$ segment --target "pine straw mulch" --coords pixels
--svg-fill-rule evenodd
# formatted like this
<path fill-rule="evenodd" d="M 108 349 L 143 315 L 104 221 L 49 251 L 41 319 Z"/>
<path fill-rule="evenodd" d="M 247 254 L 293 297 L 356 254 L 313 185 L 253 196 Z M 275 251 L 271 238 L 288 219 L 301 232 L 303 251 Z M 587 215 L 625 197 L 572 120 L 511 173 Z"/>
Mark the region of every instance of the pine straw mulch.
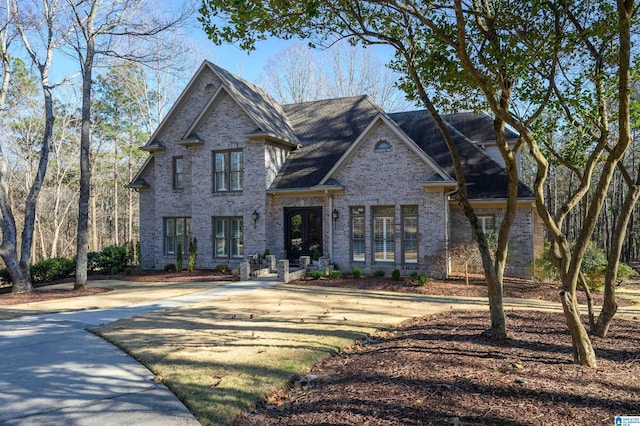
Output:
<path fill-rule="evenodd" d="M 0 287 L 0 306 L 34 302 L 98 294 L 111 291 L 111 289 L 94 287 L 81 290 L 73 290 L 73 279 L 70 278 L 51 282 L 35 284 L 32 293 L 12 294 L 10 286 Z M 90 273 L 89 280 L 95 281 L 114 280 L 138 282 L 165 282 L 169 283 L 215 281 L 237 281 L 239 277 L 235 277 L 229 272 L 217 272 L 213 270 L 196 270 L 192 272 L 184 271 L 180 272 L 150 271 L 138 271 L 133 274 L 122 273 L 111 275 L 96 273 Z M 48 285 L 69 283 L 69 289 L 45 289 Z"/>
<path fill-rule="evenodd" d="M 403 276 L 400 281 L 395 281 L 388 277 L 362 276 L 356 279 L 348 275 L 343 278 L 333 279 L 322 278 L 318 279 L 309 278 L 293 281 L 289 284 L 302 285 L 314 285 L 330 287 L 352 288 L 361 289 L 441 296 L 487 297 L 487 288 L 484 278 L 478 275 L 471 275 L 468 286 L 463 277 L 455 276 L 445 280 L 429 278 L 427 285 L 423 286 L 416 285 Z M 560 302 L 559 293 L 561 287 L 560 283 L 535 280 L 530 280 L 514 278 L 504 278 L 503 291 L 504 297 L 532 299 Z M 601 291 L 592 291 L 592 297 L 595 305 L 602 305 L 603 295 Z M 618 297 L 616 303 L 620 306 L 631 306 L 633 302 Z M 586 305 L 586 298 L 582 290 L 578 290 L 577 294 L 578 302 Z M 640 283 L 636 281 L 622 284 L 626 287 L 640 288 Z"/>
<path fill-rule="evenodd" d="M 489 325 L 488 314 L 481 312 L 454 312 L 410 320 L 397 327 L 377 333 L 316 364 L 308 375 L 292 384 L 290 388 L 270 397 L 255 410 L 241 414 L 236 420 L 237 424 L 266 425 L 338 424 L 355 425 L 502 425 L 613 425 L 615 415 L 638 415 L 640 408 L 640 329 L 637 322 L 615 320 L 606 339 L 593 338 L 598 360 L 598 369 L 590 369 L 572 363 L 570 338 L 563 315 L 528 311 L 510 311 L 508 315 L 509 339 L 503 343 L 490 340 L 480 335 Z"/>

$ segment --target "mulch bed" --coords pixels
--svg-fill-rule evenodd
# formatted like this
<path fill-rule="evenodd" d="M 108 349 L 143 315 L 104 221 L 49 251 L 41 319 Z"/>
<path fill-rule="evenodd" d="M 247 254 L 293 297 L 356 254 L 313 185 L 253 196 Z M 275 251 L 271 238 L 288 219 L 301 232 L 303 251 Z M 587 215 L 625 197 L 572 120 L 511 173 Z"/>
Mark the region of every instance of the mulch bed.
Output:
<path fill-rule="evenodd" d="M 404 278 L 396 282 L 389 277 L 362 276 L 358 279 L 347 276 L 343 278 L 330 280 L 325 278 L 317 280 L 306 278 L 302 280 L 293 281 L 289 284 L 304 285 L 318 285 L 322 286 L 399 292 L 417 294 L 444 296 L 487 297 L 487 287 L 483 277 L 477 276 L 471 277 L 467 286 L 463 277 L 454 277 L 444 280 L 430 278 L 426 286 L 418 286 Z M 503 291 L 504 297 L 521 298 L 560 302 L 559 293 L 561 286 L 557 283 L 534 280 L 529 280 L 513 278 L 504 278 Z M 595 305 L 601 305 L 603 298 L 602 292 L 592 291 L 593 300 Z M 618 306 L 631 306 L 633 302 L 617 297 Z M 579 303 L 586 304 L 586 298 L 580 289 L 577 294 Z M 640 283 L 624 283 L 624 287 L 640 287 Z"/>
<path fill-rule="evenodd" d="M 638 415 L 640 406 L 640 328 L 636 322 L 615 320 L 607 339 L 593 339 L 598 359 L 598 369 L 590 369 L 572 363 L 570 337 L 562 314 L 511 311 L 507 314 L 511 338 L 504 342 L 491 341 L 480 334 L 489 326 L 488 314 L 480 312 L 453 312 L 408 321 L 395 328 L 380 332 L 317 364 L 303 380 L 296 381 L 290 388 L 270 397 L 260 407 L 237 418 L 237 424 L 265 425 L 339 424 L 368 425 L 497 425 L 613 425 L 615 415 Z"/>
<path fill-rule="evenodd" d="M 41 301 L 59 299 L 74 297 L 93 295 L 107 292 L 112 290 L 107 288 L 91 288 L 79 290 L 67 289 L 50 289 L 36 288 L 31 293 L 9 294 L 0 295 L 0 306 L 12 305 L 16 304 L 37 302 Z"/>

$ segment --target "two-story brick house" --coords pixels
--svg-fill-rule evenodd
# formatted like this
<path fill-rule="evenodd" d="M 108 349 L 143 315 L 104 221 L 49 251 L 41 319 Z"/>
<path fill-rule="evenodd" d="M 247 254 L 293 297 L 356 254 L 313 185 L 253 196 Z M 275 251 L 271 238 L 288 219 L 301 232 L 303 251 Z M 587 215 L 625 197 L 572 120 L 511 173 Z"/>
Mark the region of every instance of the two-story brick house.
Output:
<path fill-rule="evenodd" d="M 366 96 L 333 99 L 281 106 L 259 88 L 205 60 L 144 148 L 150 155 L 129 187 L 140 191 L 141 266 L 158 269 L 175 261 L 179 243 L 186 254 L 189 238 L 198 238 L 198 268 L 212 268 L 221 264 L 235 266 L 247 255 L 266 252 L 295 261 L 302 255 L 327 256 L 340 270 L 349 271 L 356 265 L 364 272 L 382 269 L 446 274 L 452 266 L 446 252 L 452 241 L 472 239 L 469 225 L 450 195 L 456 186 L 450 156 L 442 137 L 427 111 L 386 114 Z M 487 230 L 499 223 L 505 204 L 507 177 L 495 148 L 492 120 L 483 114 L 464 113 L 445 116 L 463 160 L 470 198 Z M 542 242 L 531 190 L 521 183 L 519 191 L 519 207 L 510 246 L 518 254 L 510 259 L 508 270 L 512 275 L 529 276 L 533 259 Z M 516 134 L 509 133 L 510 142 L 515 142 Z"/>

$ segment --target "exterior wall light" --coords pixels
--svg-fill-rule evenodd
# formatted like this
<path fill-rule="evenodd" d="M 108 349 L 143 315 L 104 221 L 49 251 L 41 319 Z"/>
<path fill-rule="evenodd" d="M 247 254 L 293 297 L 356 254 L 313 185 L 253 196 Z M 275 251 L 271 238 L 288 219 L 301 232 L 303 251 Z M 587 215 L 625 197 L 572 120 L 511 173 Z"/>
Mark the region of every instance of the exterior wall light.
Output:
<path fill-rule="evenodd" d="M 338 221 L 337 220 L 339 217 L 339 213 L 337 209 L 334 209 L 332 213 L 332 217 L 334 221 Z"/>
<path fill-rule="evenodd" d="M 252 218 L 254 222 L 254 226 L 258 220 L 260 216 L 256 208 L 252 214 Z"/>

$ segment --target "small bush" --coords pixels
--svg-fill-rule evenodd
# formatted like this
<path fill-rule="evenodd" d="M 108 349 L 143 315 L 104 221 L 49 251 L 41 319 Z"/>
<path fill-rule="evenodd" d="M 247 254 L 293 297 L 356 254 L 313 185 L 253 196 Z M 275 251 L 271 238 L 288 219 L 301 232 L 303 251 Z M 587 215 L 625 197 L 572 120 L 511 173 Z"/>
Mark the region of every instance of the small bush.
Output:
<path fill-rule="evenodd" d="M 391 274 L 391 276 L 392 280 L 397 281 L 399 281 L 401 275 L 399 270 L 398 269 L 394 269 Z"/>
<path fill-rule="evenodd" d="M 0 269 L 0 282 L 6 283 L 10 283 L 11 282 L 11 278 L 7 268 L 4 268 Z"/>
<path fill-rule="evenodd" d="M 328 279 L 333 280 L 342 278 L 342 272 L 337 270 L 332 270 L 334 271 L 329 272 L 328 276 L 327 274 Z"/>
<path fill-rule="evenodd" d="M 133 271 L 132 267 L 126 267 L 124 270 L 125 274 L 128 275 L 132 275 Z"/>
<path fill-rule="evenodd" d="M 268 249 L 267 248 L 264 252 L 263 257 L 267 258 L 265 257 L 269 255 L 270 255 L 270 250 Z"/>
<path fill-rule="evenodd" d="M 176 256 L 176 271 L 178 272 L 182 272 L 183 268 L 183 260 L 182 245 L 179 241 L 177 245 Z"/>
<path fill-rule="evenodd" d="M 225 264 L 219 264 L 221 265 L 217 265 L 214 269 L 215 272 L 222 273 L 226 272 L 228 270 L 228 266 Z"/>
<path fill-rule="evenodd" d="M 231 270 L 231 274 L 235 277 L 239 277 L 240 275 L 240 269 L 238 268 L 234 268 Z"/>
<path fill-rule="evenodd" d="M 194 238 L 189 242 L 189 251 L 188 264 L 187 268 L 189 272 L 195 272 L 197 253 L 197 240 L 198 239 Z"/>
<path fill-rule="evenodd" d="M 119 270 L 119 268 L 115 266 L 111 268 L 111 275 L 115 275 L 118 274 Z"/>
<path fill-rule="evenodd" d="M 384 270 L 375 270 L 374 272 L 374 276 L 377 277 L 384 277 L 385 275 L 386 274 Z"/>
<path fill-rule="evenodd" d="M 427 285 L 428 281 L 428 279 L 426 275 L 424 274 L 420 274 L 418 277 L 418 283 L 420 286 L 424 286 Z"/>
<path fill-rule="evenodd" d="M 125 246 L 112 245 L 104 248 L 100 253 L 100 256 L 96 265 L 101 268 L 103 272 L 108 273 L 115 267 L 117 267 L 118 271 L 122 270 L 131 263 L 130 254 Z"/>
<path fill-rule="evenodd" d="M 420 275 L 416 272 L 412 272 L 410 275 L 410 280 L 416 282 L 418 281 L 418 276 Z"/>
<path fill-rule="evenodd" d="M 92 272 L 97 270 L 98 269 L 100 265 L 101 253 L 99 252 L 88 252 L 87 255 L 87 270 Z"/>
<path fill-rule="evenodd" d="M 633 268 L 628 265 L 624 263 L 620 262 L 619 264 L 617 277 L 617 281 L 621 282 L 629 280 L 630 278 L 638 276 L 638 274 Z"/>
<path fill-rule="evenodd" d="M 353 278 L 357 278 L 356 279 L 361 277 L 361 271 L 359 267 L 354 267 L 352 272 Z"/>
<path fill-rule="evenodd" d="M 308 271 L 307 276 L 312 278 L 315 280 L 320 279 L 318 278 L 324 277 L 324 273 L 321 271 L 317 270 L 313 270 L 309 272 Z"/>
<path fill-rule="evenodd" d="M 173 264 L 168 264 L 164 265 L 164 271 L 168 272 L 172 272 L 176 271 L 176 266 Z"/>
<path fill-rule="evenodd" d="M 35 283 L 47 282 L 60 279 L 66 278 L 72 275 L 75 270 L 75 264 L 73 260 L 64 258 L 53 258 L 49 259 L 43 260 L 31 266 L 31 271 L 32 281 Z"/>

